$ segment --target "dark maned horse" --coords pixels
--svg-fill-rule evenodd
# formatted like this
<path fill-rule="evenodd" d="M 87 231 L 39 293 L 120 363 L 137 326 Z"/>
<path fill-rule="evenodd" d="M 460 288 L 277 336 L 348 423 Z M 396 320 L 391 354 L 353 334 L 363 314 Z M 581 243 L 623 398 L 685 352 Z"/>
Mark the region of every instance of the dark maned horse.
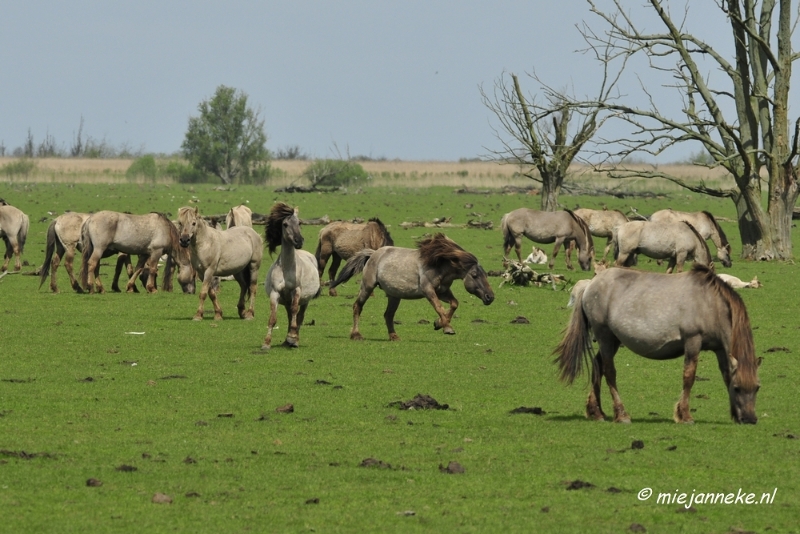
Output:
<path fill-rule="evenodd" d="M 213 228 L 200 216 L 199 209 L 195 207 L 181 207 L 179 211 L 178 223 L 179 241 L 180 247 L 190 251 L 191 263 L 194 270 L 201 278 L 202 286 L 199 297 L 199 304 L 193 319 L 199 321 L 203 319 L 205 298 L 210 296 L 215 312 L 214 320 L 222 320 L 222 310 L 217 297 L 217 290 L 211 285 L 214 277 L 233 275 L 240 287 L 240 295 L 237 307 L 240 319 L 254 319 L 254 303 L 258 279 L 258 272 L 261 264 L 263 252 L 263 243 L 257 232 L 248 226 L 235 226 L 224 231 Z M 249 309 L 245 310 L 247 297 L 249 297 Z"/>
<path fill-rule="evenodd" d="M 265 282 L 265 290 L 270 302 L 270 314 L 267 333 L 261 349 L 270 350 L 272 341 L 272 332 L 277 320 L 277 309 L 279 304 L 286 308 L 288 322 L 287 335 L 283 345 L 296 348 L 299 344 L 299 330 L 303 323 L 305 312 L 310 301 L 319 295 L 320 285 L 316 259 L 311 253 L 302 249 L 304 239 L 301 233 L 300 222 L 297 209 L 280 202 L 273 206 L 268 216 L 265 231 L 270 255 L 280 246 L 281 250 L 279 257 L 269 269 Z"/>
<path fill-rule="evenodd" d="M 597 210 L 586 208 L 579 208 L 573 211 L 579 217 L 586 222 L 589 227 L 591 234 L 595 237 L 607 238 L 607 243 L 601 261 L 605 261 L 607 255 L 610 248 L 611 248 L 614 228 L 629 221 L 628 217 L 619 210 Z"/>
<path fill-rule="evenodd" d="M 140 260 L 127 285 L 127 292 L 134 291 L 136 280 L 146 267 L 149 273 L 146 289 L 152 293 L 157 291 L 155 281 L 160 257 L 164 254 L 168 255 L 168 270 L 173 257 L 181 264 L 179 279 L 182 285 L 191 285 L 193 274 L 191 270 L 189 254 L 180 248 L 178 230 L 164 214 L 152 213 L 144 215 L 134 215 L 110 211 L 100 211 L 90 216 L 84 223 L 81 230 L 82 265 L 80 273 L 81 283 L 84 291 L 94 292 L 96 286 L 98 292 L 103 292 L 103 286 L 98 276 L 101 258 L 108 256 L 110 251 L 140 256 Z"/>
<path fill-rule="evenodd" d="M 445 334 L 455 334 L 450 322 L 459 304 L 451 290 L 452 283 L 457 279 L 463 279 L 466 291 L 476 296 L 487 306 L 493 302 L 494 294 L 483 269 L 474 255 L 466 251 L 443 234 L 439 233 L 419 242 L 417 249 L 388 246 L 377 250 L 365 249 L 351 258 L 332 286 L 336 286 L 348 280 L 355 274 L 364 271 L 359 293 L 353 306 L 354 322 L 350 337 L 354 340 L 363 340 L 359 330 L 359 318 L 365 303 L 376 287 L 380 287 L 387 294 L 388 302 L 384 317 L 390 340 L 399 340 L 394 327 L 394 316 L 401 300 L 426 298 L 435 309 L 439 317 L 434 323 L 434 329 L 443 329 Z M 441 300 L 448 301 L 449 311 L 444 310 Z"/>
<path fill-rule="evenodd" d="M 761 360 L 756 358 L 751 326 L 744 303 L 737 293 L 705 266 L 697 265 L 690 271 L 674 275 L 615 268 L 600 272 L 576 299 L 574 309 L 563 339 L 554 352 L 562 380 L 569 384 L 581 373 L 584 360 L 592 362 L 592 388 L 586 404 L 586 416 L 597 421 L 606 418 L 600 404 L 601 379 L 605 376 L 614 404 L 614 421 L 630 423 L 630 419 L 617 392 L 614 356 L 621 345 L 646 358 L 660 360 L 684 357 L 683 392 L 674 412 L 675 422 L 693 423 L 689 407 L 689 400 L 701 349 L 714 351 L 729 397 L 731 416 L 736 423 L 756 423 L 755 401 L 759 385 L 757 370 Z M 592 359 L 592 339 L 598 341 L 599 351 Z"/>
<path fill-rule="evenodd" d="M 520 208 L 502 216 L 501 227 L 504 238 L 504 256 L 507 257 L 513 245 L 522 264 L 521 251 L 522 235 L 538 243 L 555 243 L 549 266 L 550 270 L 554 267 L 555 258 L 562 244 L 576 243 L 578 250 L 578 260 L 582 270 L 587 271 L 591 269 L 591 264 L 594 254 L 594 246 L 590 230 L 586 222 L 569 210 L 554 212 L 547 212 L 524 208 Z M 573 270 L 569 250 L 567 247 L 566 260 L 567 268 Z"/>
<path fill-rule="evenodd" d="M 328 259 L 332 258 L 329 273 L 329 296 L 336 296 L 337 292 L 332 284 L 336 277 L 336 274 L 342 260 L 348 260 L 357 253 L 365 249 L 371 249 L 376 250 L 385 246 L 393 246 L 394 242 L 384 224 L 377 218 L 372 218 L 366 223 L 362 224 L 340 221 L 332 222 L 319 231 L 319 241 L 315 255 L 318 264 L 319 276 L 322 277 Z"/>
<path fill-rule="evenodd" d="M 0 205 L 0 237 L 5 242 L 6 250 L 3 263 L 0 271 L 6 271 L 12 256 L 15 256 L 15 271 L 21 271 L 21 254 L 23 254 L 29 228 L 29 217 L 19 209 L 6 203 L 5 199 Z"/>
<path fill-rule="evenodd" d="M 650 222 L 676 222 L 681 221 L 689 223 L 702 237 L 705 240 L 711 239 L 717 250 L 717 255 L 724 267 L 731 267 L 732 263 L 731 258 L 731 247 L 724 232 L 717 222 L 713 214 L 707 211 L 693 212 L 685 212 L 675 211 L 671 209 L 655 211 L 650 217 Z"/>

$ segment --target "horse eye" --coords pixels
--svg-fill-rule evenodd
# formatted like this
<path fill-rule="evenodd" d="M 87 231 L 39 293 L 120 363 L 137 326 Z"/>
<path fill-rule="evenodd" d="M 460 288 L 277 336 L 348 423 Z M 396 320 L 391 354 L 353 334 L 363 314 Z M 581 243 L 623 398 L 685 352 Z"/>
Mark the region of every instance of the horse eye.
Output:
<path fill-rule="evenodd" d="M 734 386 L 734 392 L 738 394 L 740 393 L 740 387 L 736 386 L 735 388 Z"/>

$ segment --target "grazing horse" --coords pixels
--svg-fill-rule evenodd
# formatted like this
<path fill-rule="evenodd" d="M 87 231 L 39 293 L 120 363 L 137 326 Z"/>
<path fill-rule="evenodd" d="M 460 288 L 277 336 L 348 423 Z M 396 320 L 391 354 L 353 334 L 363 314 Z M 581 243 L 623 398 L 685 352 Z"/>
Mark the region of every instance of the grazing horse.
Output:
<path fill-rule="evenodd" d="M 7 270 L 12 254 L 15 258 L 15 262 L 14 271 L 21 271 L 21 255 L 24 251 L 26 241 L 30 223 L 27 215 L 17 208 L 8 204 L 4 200 L 0 206 L 0 237 L 5 242 L 6 250 L 3 263 L 0 271 L 4 272 Z"/>
<path fill-rule="evenodd" d="M 248 206 L 241 204 L 230 209 L 226 216 L 226 228 L 231 228 L 235 226 L 247 226 L 252 228 L 252 211 Z"/>
<path fill-rule="evenodd" d="M 550 212 L 540 211 L 524 208 L 520 208 L 502 216 L 501 225 L 504 238 L 504 256 L 507 257 L 513 245 L 522 264 L 521 251 L 522 235 L 538 243 L 555 243 L 554 248 L 549 264 L 549 269 L 553 268 L 556 256 L 562 244 L 576 242 L 578 249 L 578 260 L 582 270 L 587 271 L 591 269 L 591 262 L 594 255 L 594 245 L 588 225 L 571 211 L 566 209 L 558 212 Z M 566 260 L 567 268 L 573 270 L 569 250 L 567 248 Z"/>
<path fill-rule="evenodd" d="M 668 267 L 666 272 L 670 273 L 677 268 L 677 272 L 681 272 L 686 259 L 692 259 L 696 262 L 707 266 L 711 266 L 711 254 L 705 241 L 692 225 L 685 222 L 663 223 L 657 223 L 646 221 L 631 221 L 617 227 L 614 231 L 614 237 L 616 266 L 632 266 L 636 260 L 636 254 L 640 253 L 657 260 L 669 259 Z"/>
<path fill-rule="evenodd" d="M 54 219 L 47 230 L 45 259 L 40 270 L 40 289 L 50 274 L 50 288 L 54 293 L 58 293 L 56 272 L 63 258 L 64 268 L 69 277 L 71 286 L 76 292 L 82 293 L 83 291 L 78 281 L 73 274 L 73 263 L 76 252 L 80 245 L 81 235 L 81 227 L 90 215 L 86 213 L 67 212 Z"/>
<path fill-rule="evenodd" d="M 193 320 L 199 321 L 203 319 L 205 298 L 210 296 L 214 309 L 214 320 L 222 320 L 222 310 L 217 297 L 217 291 L 212 285 L 212 281 L 215 276 L 224 276 L 233 275 L 240 287 L 240 295 L 237 307 L 240 318 L 249 320 L 254 318 L 254 304 L 258 280 L 258 274 L 263 254 L 263 243 L 258 233 L 249 226 L 236 226 L 224 231 L 213 228 L 201 217 L 197 207 L 183 207 L 179 209 L 178 223 L 179 243 L 181 247 L 189 250 L 193 269 L 202 280 L 202 286 L 199 297 L 199 305 Z M 247 298 L 249 298 L 249 308 L 245 312 Z"/>
<path fill-rule="evenodd" d="M 619 210 L 597 210 L 585 208 L 574 209 L 575 214 L 586 222 L 589 227 L 591 233 L 594 237 L 607 238 L 607 243 L 601 261 L 605 261 L 607 255 L 612 245 L 613 231 L 614 228 L 629 221 L 628 217 Z"/>
<path fill-rule="evenodd" d="M 278 258 L 269 269 L 265 281 L 265 290 L 270 300 L 270 313 L 267 332 L 261 350 L 269 350 L 271 346 L 273 329 L 277 321 L 277 309 L 279 304 L 286 308 L 288 322 L 287 335 L 283 345 L 295 348 L 299 346 L 299 331 L 303 323 L 306 310 L 310 301 L 319 295 L 320 285 L 316 259 L 311 253 L 302 249 L 304 241 L 301 231 L 298 210 L 280 201 L 273 206 L 268 216 L 265 231 L 268 248 L 271 255 L 280 245 L 281 250 Z"/>
<path fill-rule="evenodd" d="M 717 222 L 715 217 L 709 211 L 691 212 L 685 212 L 675 211 L 671 209 L 666 209 L 657 211 L 651 215 L 649 220 L 652 222 L 676 222 L 681 221 L 686 222 L 692 225 L 702 237 L 705 240 L 711 239 L 717 250 L 717 256 L 725 268 L 732 266 L 731 253 L 731 247 L 724 232 Z"/>
<path fill-rule="evenodd" d="M 463 279 L 466 291 L 480 298 L 484 305 L 490 305 L 494 299 L 494 294 L 483 269 L 474 255 L 466 251 L 443 234 L 438 234 L 420 241 L 416 249 L 388 246 L 376 250 L 366 249 L 353 256 L 334 283 L 334 287 L 346 281 L 355 274 L 363 271 L 360 290 L 353 306 L 354 322 L 350 336 L 351 340 L 364 340 L 359 331 L 359 321 L 363 306 L 376 287 L 380 287 L 387 294 L 388 302 L 384 317 L 391 342 L 399 340 L 394 327 L 394 317 L 401 300 L 426 298 L 434 308 L 439 317 L 434 323 L 435 330 L 443 329 L 444 334 L 456 334 L 450 323 L 459 303 L 451 291 L 451 284 L 457 279 Z M 441 300 L 449 302 L 449 310 L 445 312 Z"/>
<path fill-rule="evenodd" d="M 329 273 L 329 296 L 335 296 L 338 294 L 332 284 L 342 260 L 346 261 L 361 250 L 368 249 L 376 250 L 385 246 L 393 246 L 394 242 L 384 224 L 377 218 L 372 218 L 366 223 L 362 224 L 340 221 L 332 222 L 319 231 L 319 240 L 315 255 L 318 264 L 319 274 L 322 277 L 328 259 L 332 257 Z"/>
<path fill-rule="evenodd" d="M 82 289 L 91 293 L 97 291 L 101 293 L 105 290 L 99 278 L 100 259 L 114 252 L 140 256 L 140 260 L 125 289 L 133 293 L 136 280 L 146 267 L 148 271 L 146 290 L 152 294 L 157 291 L 155 283 L 159 259 L 164 253 L 168 254 L 168 258 L 176 257 L 182 266 L 189 266 L 189 255 L 180 250 L 178 233 L 174 225 L 165 215 L 158 213 L 151 213 L 144 215 L 134 215 L 110 211 L 100 211 L 88 217 L 81 228 L 82 264 L 80 274 Z M 182 284 L 191 283 L 184 278 L 190 276 L 190 269 L 181 268 L 180 280 Z"/>
<path fill-rule="evenodd" d="M 674 411 L 674 421 L 692 424 L 689 402 L 700 350 L 714 351 L 729 396 L 730 414 L 736 423 L 756 423 L 755 401 L 759 385 L 757 369 L 762 359 L 756 359 L 752 331 L 744 303 L 737 293 L 705 266 L 695 265 L 691 271 L 671 276 L 659 273 L 613 268 L 600 273 L 576 297 L 574 308 L 563 339 L 555 350 L 562 380 L 570 385 L 581 372 L 584 362 L 592 361 L 591 388 L 586 407 L 586 414 L 589 419 L 604 420 L 600 399 L 601 381 L 604 376 L 614 403 L 614 421 L 629 423 L 630 417 L 624 407 L 617 390 L 614 356 L 621 345 L 646 358 L 660 360 L 684 357 L 683 391 Z M 592 339 L 598 342 L 599 350 L 592 359 Z"/>

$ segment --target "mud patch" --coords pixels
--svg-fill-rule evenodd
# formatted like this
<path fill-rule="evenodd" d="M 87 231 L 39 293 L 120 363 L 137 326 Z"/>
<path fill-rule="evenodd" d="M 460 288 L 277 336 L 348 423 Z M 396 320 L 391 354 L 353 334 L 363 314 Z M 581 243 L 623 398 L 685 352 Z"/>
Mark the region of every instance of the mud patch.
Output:
<path fill-rule="evenodd" d="M 21 379 L 14 378 L 10 378 L 8 379 L 0 379 L 0 381 L 10 383 L 20 383 L 18 384 L 27 383 L 31 383 L 35 381 L 36 380 L 35 378 Z"/>
<path fill-rule="evenodd" d="M 86 486 L 89 487 L 99 487 L 103 485 L 102 481 L 99 480 L 95 478 L 88 478 L 86 482 Z"/>
<path fill-rule="evenodd" d="M 275 408 L 275 412 L 280 413 L 292 413 L 294 412 L 294 408 L 293 404 L 289 403 L 288 404 Z"/>
<path fill-rule="evenodd" d="M 388 404 L 388 407 L 396 407 L 402 410 L 433 409 L 440 410 L 449 410 L 449 404 L 441 404 L 429 395 L 417 394 L 414 398 L 406 401 L 395 401 Z"/>
<path fill-rule="evenodd" d="M 509 322 L 512 324 L 530 324 L 530 322 L 526 317 L 522 316 L 518 316 Z"/>
<path fill-rule="evenodd" d="M 372 468 L 388 469 L 392 469 L 391 464 L 382 461 L 371 457 L 363 460 L 359 465 L 359 467 Z"/>
<path fill-rule="evenodd" d="M 511 414 L 529 414 L 540 415 L 544 415 L 547 413 L 540 407 L 529 407 L 521 406 L 514 409 L 509 412 Z"/>
<path fill-rule="evenodd" d="M 596 486 L 591 483 L 577 479 L 567 483 L 566 490 L 578 490 L 586 488 L 592 488 Z"/>
<path fill-rule="evenodd" d="M 644 442 L 641 440 L 634 440 L 631 444 L 631 449 L 635 450 L 639 450 L 644 448 Z"/>
<path fill-rule="evenodd" d="M 174 375 L 169 375 L 161 377 L 160 376 L 160 380 L 182 379 L 184 379 L 189 378 L 185 375 L 182 375 L 176 374 Z"/>
<path fill-rule="evenodd" d="M 162 493 L 155 493 L 152 498 L 152 502 L 155 504 L 170 504 L 174 501 L 170 496 Z"/>
<path fill-rule="evenodd" d="M 123 472 L 133 472 L 138 471 L 137 467 L 125 464 L 123 464 L 115 468 L 116 471 Z"/>
<path fill-rule="evenodd" d="M 439 471 L 443 473 L 450 474 L 461 474 L 465 473 L 465 469 L 459 462 L 451 461 L 446 467 L 441 464 L 439 466 Z"/>
<path fill-rule="evenodd" d="M 766 353 L 770 353 L 781 352 L 790 353 L 791 351 L 789 348 L 781 346 L 776 346 L 765 350 Z"/>
<path fill-rule="evenodd" d="M 29 453 L 22 450 L 18 451 L 14 451 L 2 449 L 0 452 L 0 457 L 4 457 L 17 458 L 26 460 L 30 460 L 36 458 L 56 458 L 56 455 L 52 453 L 46 452 Z"/>

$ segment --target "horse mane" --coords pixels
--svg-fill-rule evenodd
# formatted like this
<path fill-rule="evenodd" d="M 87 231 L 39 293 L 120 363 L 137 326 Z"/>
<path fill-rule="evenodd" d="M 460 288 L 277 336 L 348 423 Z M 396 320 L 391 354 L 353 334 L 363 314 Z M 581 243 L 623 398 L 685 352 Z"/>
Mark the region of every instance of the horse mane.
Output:
<path fill-rule="evenodd" d="M 277 247 L 281 245 L 282 241 L 282 222 L 285 218 L 290 217 L 295 213 L 295 209 L 287 204 L 282 202 L 278 202 L 273 205 L 267 218 L 265 233 L 267 243 L 270 254 L 274 253 Z"/>
<path fill-rule="evenodd" d="M 731 334 L 730 355 L 737 360 L 737 370 L 741 383 L 745 387 L 753 387 L 758 384 L 757 372 L 758 362 L 755 357 L 755 350 L 751 326 L 744 302 L 739 294 L 714 273 L 710 268 L 696 263 L 690 272 L 695 279 L 701 284 L 711 288 L 727 302 L 730 311 L 731 327 Z"/>
<path fill-rule="evenodd" d="M 584 234 L 586 237 L 588 246 L 588 250 L 593 250 L 594 248 L 593 240 L 592 235 L 590 229 L 588 225 L 583 219 L 579 217 L 571 210 L 564 208 L 564 212 L 565 211 L 577 222 L 584 232 Z"/>
<path fill-rule="evenodd" d="M 454 267 L 460 270 L 466 271 L 478 264 L 477 258 L 472 254 L 466 251 L 456 243 L 442 233 L 437 233 L 431 237 L 425 238 L 417 243 L 417 247 L 420 253 L 420 258 L 425 266 L 431 268 L 437 268 L 441 266 L 445 263 L 449 263 Z"/>
<path fill-rule="evenodd" d="M 710 262 L 712 257 L 710 250 L 705 240 L 702 236 L 692 224 L 688 222 L 683 221 L 691 230 L 702 245 Z"/>
<path fill-rule="evenodd" d="M 382 237 L 382 242 L 381 246 L 394 246 L 394 242 L 388 231 L 386 227 L 379 218 L 375 217 L 374 218 L 370 218 L 368 222 L 372 222 L 376 224 L 380 233 Z"/>
<path fill-rule="evenodd" d="M 720 237 L 721 242 L 723 247 L 728 247 L 729 243 L 726 236 L 724 232 L 718 223 L 714 215 L 709 212 L 705 210 L 701 212 L 706 215 L 711 222 L 715 227 Z"/>
<path fill-rule="evenodd" d="M 615 211 L 619 213 L 624 217 L 626 221 L 630 221 L 630 220 L 626 214 L 620 210 L 618 209 L 614 209 L 611 211 Z"/>

